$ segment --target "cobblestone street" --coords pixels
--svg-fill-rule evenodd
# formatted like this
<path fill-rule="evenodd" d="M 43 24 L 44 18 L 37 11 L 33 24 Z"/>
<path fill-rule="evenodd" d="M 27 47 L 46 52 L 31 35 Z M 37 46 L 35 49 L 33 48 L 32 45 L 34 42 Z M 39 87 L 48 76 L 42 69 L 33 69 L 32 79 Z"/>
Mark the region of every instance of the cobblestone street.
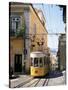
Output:
<path fill-rule="evenodd" d="M 61 73 L 62 72 L 58 72 L 54 71 L 56 72 L 50 72 L 49 75 L 48 75 L 44 77 L 38 77 L 34 78 L 29 75 L 21 75 L 17 78 L 15 79 L 11 79 L 10 82 L 10 87 L 13 88 L 27 87 L 36 87 L 49 86 L 61 85 L 65 85 L 66 81 L 65 80 L 65 72 Z"/>

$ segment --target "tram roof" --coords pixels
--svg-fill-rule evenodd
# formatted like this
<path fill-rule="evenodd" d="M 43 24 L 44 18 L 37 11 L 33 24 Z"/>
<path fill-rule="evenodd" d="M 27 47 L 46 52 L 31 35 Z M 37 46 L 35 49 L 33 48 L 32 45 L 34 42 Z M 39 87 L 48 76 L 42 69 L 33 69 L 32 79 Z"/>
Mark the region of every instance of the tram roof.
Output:
<path fill-rule="evenodd" d="M 30 57 L 42 57 L 46 56 L 43 52 L 35 51 L 37 52 L 32 52 L 30 53 Z"/>

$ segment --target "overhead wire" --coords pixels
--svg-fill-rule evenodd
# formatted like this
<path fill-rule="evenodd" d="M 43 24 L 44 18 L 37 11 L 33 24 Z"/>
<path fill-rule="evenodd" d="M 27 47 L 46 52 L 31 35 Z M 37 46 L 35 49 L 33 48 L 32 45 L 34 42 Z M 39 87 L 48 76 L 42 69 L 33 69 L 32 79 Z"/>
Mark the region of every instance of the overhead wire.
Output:
<path fill-rule="evenodd" d="M 52 29 L 50 29 L 51 31 L 48 31 L 53 33 L 48 33 L 49 36 L 51 35 L 51 38 L 53 37 L 54 38 L 58 39 L 59 36 L 62 34 L 65 34 L 65 33 L 58 33 L 56 27 L 57 26 L 56 23 L 55 19 L 53 19 L 53 17 L 55 17 L 54 8 L 53 5 L 51 7 L 49 5 L 48 8 L 49 8 L 49 22 L 50 24 L 49 24 L 49 28 L 55 28 L 52 30 Z M 45 12 L 44 5 L 42 4 L 42 7 Z M 51 14 L 50 11 L 52 11 L 53 12 L 52 15 Z M 58 44 L 58 42 L 55 42 L 55 44 Z M 51 22 L 55 24 L 51 24 Z M 53 43 L 53 39 L 51 39 Z M 54 16 L 52 17 L 52 16 Z M 57 15 L 57 14 L 56 14 Z M 56 16 L 57 17 L 57 16 Z M 51 18 L 52 17 L 52 18 Z M 55 23 L 54 22 L 55 22 Z M 52 27 L 53 26 L 53 27 Z M 57 35 L 57 36 L 56 36 Z"/>

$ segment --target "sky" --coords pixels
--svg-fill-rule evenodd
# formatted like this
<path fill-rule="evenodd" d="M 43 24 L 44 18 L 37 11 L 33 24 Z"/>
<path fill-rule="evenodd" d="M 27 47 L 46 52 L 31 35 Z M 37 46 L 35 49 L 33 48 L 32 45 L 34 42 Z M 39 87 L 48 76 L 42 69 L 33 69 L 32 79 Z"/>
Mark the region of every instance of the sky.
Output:
<path fill-rule="evenodd" d="M 33 4 L 34 7 L 38 9 L 41 9 L 44 15 L 46 21 L 45 25 L 48 32 L 49 33 L 54 33 L 52 34 L 53 35 L 48 35 L 48 47 L 52 49 L 54 48 L 55 49 L 59 48 L 58 47 L 58 40 L 59 34 L 58 35 L 53 34 L 55 33 L 62 33 L 66 32 L 65 31 L 64 27 L 65 28 L 63 21 L 63 16 L 62 18 L 63 10 L 58 7 L 57 5 L 51 4 L 46 4 L 40 3 L 42 4 Z"/>

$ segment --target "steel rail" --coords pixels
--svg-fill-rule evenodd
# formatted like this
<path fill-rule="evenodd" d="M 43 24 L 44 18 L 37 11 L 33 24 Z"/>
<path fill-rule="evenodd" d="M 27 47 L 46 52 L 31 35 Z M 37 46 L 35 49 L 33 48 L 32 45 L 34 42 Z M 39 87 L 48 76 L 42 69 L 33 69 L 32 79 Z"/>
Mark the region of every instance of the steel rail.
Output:
<path fill-rule="evenodd" d="M 14 87 L 12 88 L 19 88 L 26 84 L 27 83 L 33 80 L 33 78 L 29 79 L 28 80 L 21 83 Z"/>

